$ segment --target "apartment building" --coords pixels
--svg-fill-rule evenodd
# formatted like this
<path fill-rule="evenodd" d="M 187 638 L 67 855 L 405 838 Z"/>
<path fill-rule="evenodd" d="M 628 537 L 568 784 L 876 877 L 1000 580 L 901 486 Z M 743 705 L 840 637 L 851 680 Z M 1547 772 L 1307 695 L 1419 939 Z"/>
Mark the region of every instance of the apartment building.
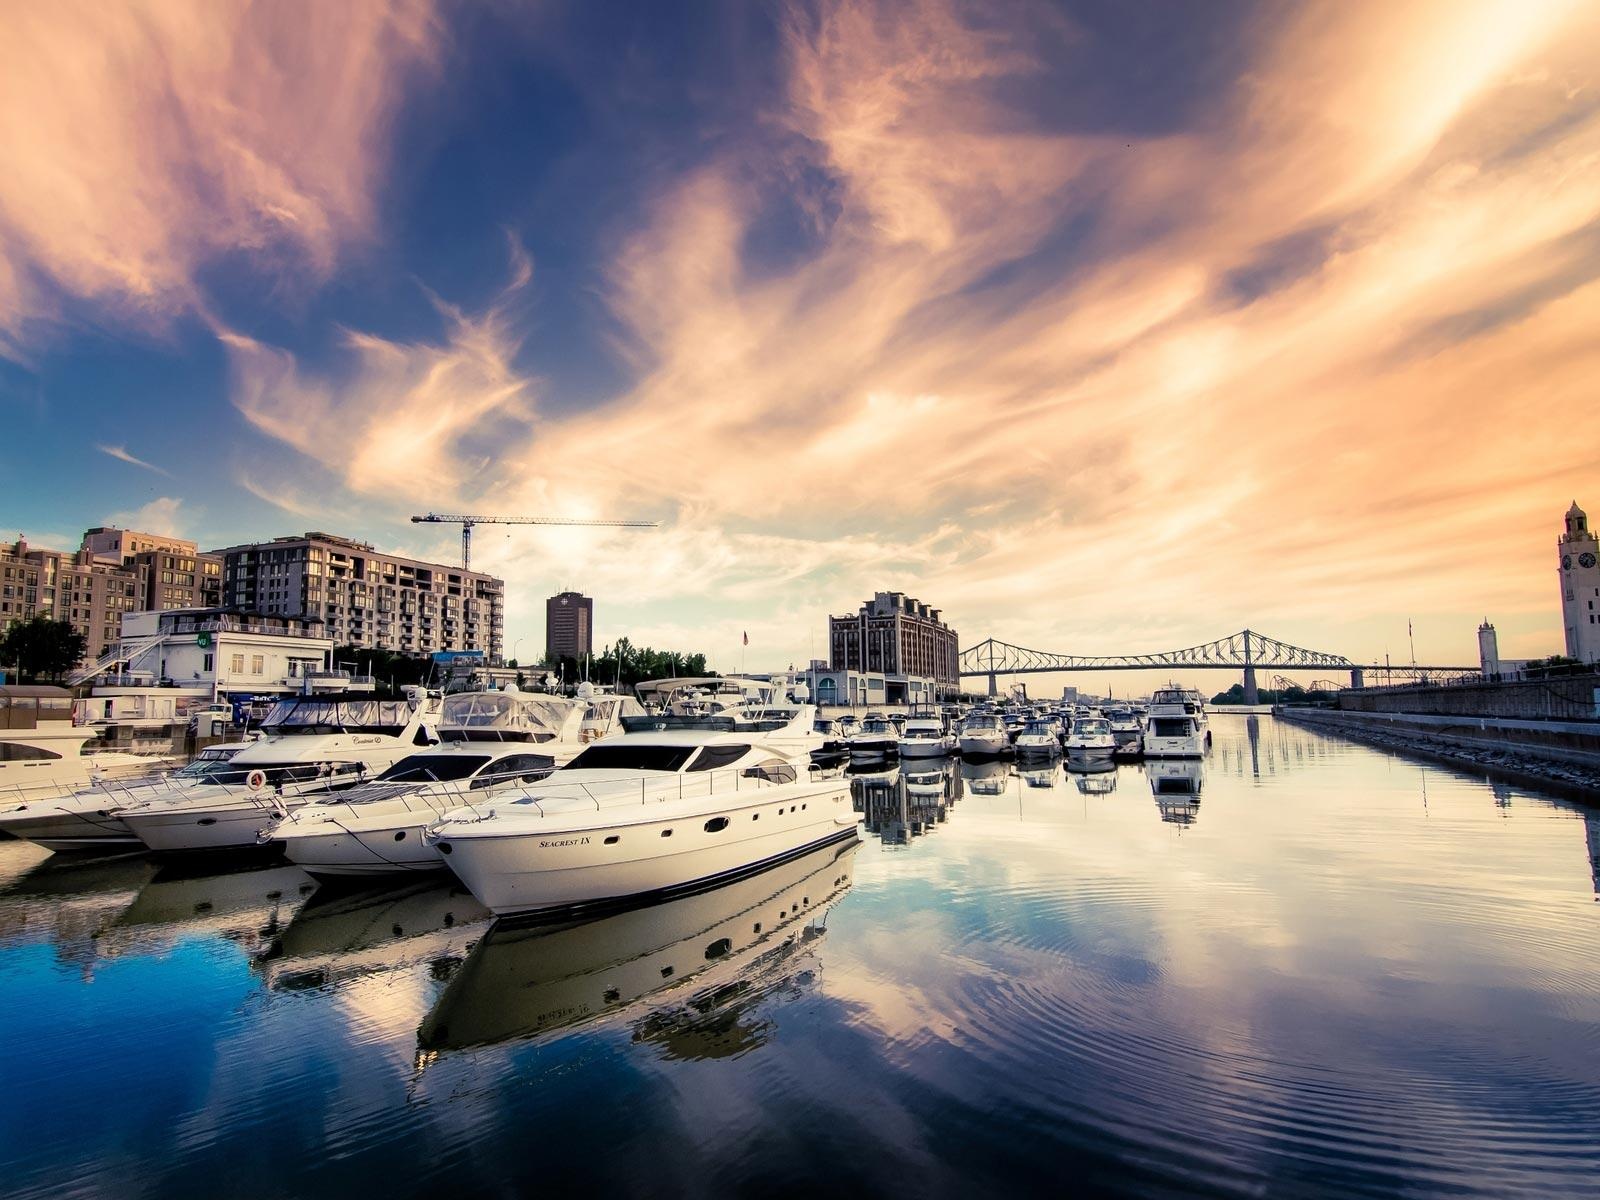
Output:
<path fill-rule="evenodd" d="M 442 650 L 480 650 L 492 661 L 500 659 L 503 646 L 504 582 L 496 577 L 451 566 L 382 553 L 370 544 L 322 532 L 239 545 L 214 552 L 222 559 L 222 604 L 250 612 L 319 619 L 332 641 L 423 656 Z"/>
<path fill-rule="evenodd" d="M 221 559 L 199 553 L 195 543 L 182 539 L 108 527 L 87 530 L 77 551 L 60 551 L 31 546 L 24 537 L 13 543 L 0 543 L 0 629 L 15 621 L 41 616 L 71 624 L 86 640 L 85 664 L 96 661 L 119 645 L 121 617 L 125 612 L 211 606 L 220 600 Z"/>
<path fill-rule="evenodd" d="M 855 614 L 830 617 L 830 669 L 835 672 L 850 671 L 935 679 L 941 691 L 953 691 L 958 684 L 958 641 L 956 632 L 940 620 L 941 611 L 899 592 L 879 592 Z"/>

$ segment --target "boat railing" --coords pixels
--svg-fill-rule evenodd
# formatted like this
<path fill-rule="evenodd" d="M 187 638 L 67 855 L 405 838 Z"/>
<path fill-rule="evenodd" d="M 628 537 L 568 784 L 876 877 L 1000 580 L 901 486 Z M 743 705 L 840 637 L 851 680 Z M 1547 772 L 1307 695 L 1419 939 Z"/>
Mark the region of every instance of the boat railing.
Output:
<path fill-rule="evenodd" d="M 722 795 L 739 795 L 799 782 L 799 773 L 791 763 L 781 762 L 770 765 L 720 768 L 702 772 L 658 772 L 659 778 L 640 777 L 637 795 L 639 805 Z M 560 785 L 561 791 L 542 796 L 524 795 L 510 803 L 531 807 L 542 817 L 555 815 L 544 808 L 544 802 L 569 802 L 580 797 L 594 803 L 595 811 L 633 805 L 633 785 L 619 781 L 592 784 L 560 780 L 558 771 L 538 786 Z M 452 821 L 481 821 L 494 815 L 496 808 L 482 809 L 491 799 L 504 801 L 507 788 L 499 787 L 486 791 L 462 792 L 464 803 L 454 811 L 469 810 L 473 816 L 445 816 Z"/>

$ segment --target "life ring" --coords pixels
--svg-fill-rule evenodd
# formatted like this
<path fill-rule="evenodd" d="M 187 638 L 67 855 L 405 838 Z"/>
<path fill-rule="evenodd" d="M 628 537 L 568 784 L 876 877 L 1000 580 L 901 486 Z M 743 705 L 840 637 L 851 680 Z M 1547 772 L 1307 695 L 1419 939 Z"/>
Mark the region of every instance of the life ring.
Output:
<path fill-rule="evenodd" d="M 252 792 L 261 790 L 266 786 L 267 776 L 262 769 L 257 768 L 251 771 L 246 778 L 246 785 Z"/>

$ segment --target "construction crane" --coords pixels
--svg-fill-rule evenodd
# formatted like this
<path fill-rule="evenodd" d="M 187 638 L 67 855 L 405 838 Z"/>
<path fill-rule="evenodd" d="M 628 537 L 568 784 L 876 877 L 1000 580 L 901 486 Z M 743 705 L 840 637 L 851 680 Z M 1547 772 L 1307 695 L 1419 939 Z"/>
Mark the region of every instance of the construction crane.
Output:
<path fill-rule="evenodd" d="M 594 526 L 640 528 L 657 528 L 658 522 L 572 519 L 543 517 L 513 518 L 491 516 L 429 513 L 424 515 L 414 515 L 410 518 L 413 523 L 452 523 L 461 525 L 462 566 L 464 570 L 470 569 L 470 553 L 472 529 L 477 524 L 509 524 L 563 526 Z"/>

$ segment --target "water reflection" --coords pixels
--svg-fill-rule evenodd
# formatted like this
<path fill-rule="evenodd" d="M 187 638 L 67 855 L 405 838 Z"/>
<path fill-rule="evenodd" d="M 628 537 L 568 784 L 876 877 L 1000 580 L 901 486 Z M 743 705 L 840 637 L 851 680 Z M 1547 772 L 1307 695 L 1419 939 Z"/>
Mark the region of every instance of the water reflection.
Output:
<path fill-rule="evenodd" d="M 313 879 L 295 865 L 251 863 L 229 867 L 203 861 L 163 866 L 140 890 L 131 903 L 99 933 L 98 944 L 101 954 L 116 955 L 157 950 L 170 945 L 179 936 L 216 935 L 253 954 L 265 948 L 317 887 Z"/>
<path fill-rule="evenodd" d="M 134 900 L 157 871 L 157 864 L 147 856 L 86 857 L 71 855 L 50 855 L 25 867 L 0 888 L 0 946 L 13 942 L 48 940 L 59 962 L 73 963 L 90 973 L 96 956 L 96 939 Z M 17 857 L 32 860 L 42 851 L 15 841 L 4 847 Z"/>
<path fill-rule="evenodd" d="M 330 987 L 364 976 L 400 971 L 425 962 L 434 978 L 444 979 L 454 970 L 472 942 L 482 935 L 493 918 L 452 876 L 422 882 L 411 880 L 375 889 L 319 891 L 312 896 L 253 964 L 272 989 L 290 991 Z"/>
<path fill-rule="evenodd" d="M 710 891 L 577 924 L 494 928 L 475 946 L 423 1022 L 417 1036 L 422 1067 L 441 1051 L 540 1037 L 605 1019 L 630 1021 L 633 1041 L 651 1044 L 669 1058 L 700 1059 L 736 1056 L 764 1042 L 768 1025 L 750 1015 L 756 1004 L 774 990 L 799 984 L 828 911 L 850 886 L 858 841 L 825 847 L 746 879 Z"/>
<path fill-rule="evenodd" d="M 853 808 L 862 815 L 865 832 L 878 836 L 886 846 L 905 845 L 947 820 L 950 806 L 962 795 L 964 777 L 953 758 L 915 760 L 909 767 L 896 765 L 888 769 L 858 770 L 853 766 L 850 774 Z"/>
<path fill-rule="evenodd" d="M 1202 759 L 1151 760 L 1144 765 L 1162 820 L 1184 827 L 1192 825 L 1198 816 L 1201 795 L 1205 782 L 1205 765 Z"/>
<path fill-rule="evenodd" d="M 967 788 L 974 796 L 1000 796 L 1006 793 L 1012 765 L 1004 759 L 989 758 L 981 760 L 963 760 L 960 764 L 959 773 Z"/>
<path fill-rule="evenodd" d="M 1063 776 L 1059 756 L 1046 761 L 1037 761 L 1033 759 L 1018 759 L 1017 764 L 1017 774 L 1024 786 L 1032 789 L 1049 790 L 1058 787 Z"/>

